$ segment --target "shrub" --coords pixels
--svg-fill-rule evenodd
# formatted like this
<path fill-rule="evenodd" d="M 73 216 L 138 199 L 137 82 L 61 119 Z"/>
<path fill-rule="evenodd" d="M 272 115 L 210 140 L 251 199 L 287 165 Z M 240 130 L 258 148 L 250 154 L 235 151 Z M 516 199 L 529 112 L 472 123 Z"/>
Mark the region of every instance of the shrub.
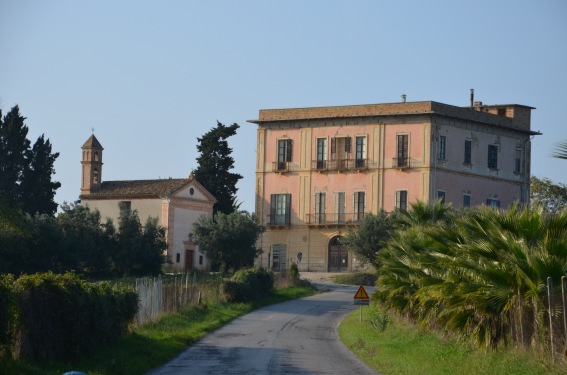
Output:
<path fill-rule="evenodd" d="M 80 279 L 77 275 L 70 273 L 59 275 L 46 273 L 20 277 L 15 283 L 16 306 L 18 310 L 18 319 L 15 323 L 16 341 L 14 347 L 14 353 L 17 358 L 29 360 L 55 360 L 76 358 L 89 352 L 93 348 L 112 343 L 124 333 L 137 312 L 138 304 L 137 293 L 118 287 L 113 287 L 108 283 L 92 284 Z"/>
<path fill-rule="evenodd" d="M 240 302 L 244 302 L 245 299 L 243 295 L 243 290 L 242 283 L 236 281 L 230 280 L 223 280 L 220 285 L 220 289 L 221 297 L 224 301 L 229 303 Z"/>
<path fill-rule="evenodd" d="M 297 264 L 293 263 L 291 263 L 288 270 L 288 274 L 291 279 L 295 281 L 299 279 L 299 272 Z"/>
<path fill-rule="evenodd" d="M 231 278 L 231 280 L 240 283 L 241 290 L 243 301 L 249 301 L 262 298 L 268 296 L 274 285 L 273 273 L 271 271 L 258 267 L 251 267 L 253 268 L 242 269 L 236 272 Z"/>

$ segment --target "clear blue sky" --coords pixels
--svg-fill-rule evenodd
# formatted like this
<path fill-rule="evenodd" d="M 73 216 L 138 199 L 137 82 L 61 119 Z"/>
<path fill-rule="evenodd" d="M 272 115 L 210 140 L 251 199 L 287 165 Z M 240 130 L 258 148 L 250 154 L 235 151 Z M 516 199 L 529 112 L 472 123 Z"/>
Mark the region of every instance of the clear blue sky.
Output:
<path fill-rule="evenodd" d="M 217 124 L 239 123 L 239 133 L 229 140 L 236 163 L 235 171 L 245 176 L 239 184 L 238 198 L 245 210 L 254 211 L 256 125 L 245 122 L 258 117 L 258 109 L 398 102 L 404 93 L 409 101 L 431 100 L 459 106 L 469 105 L 469 89 L 475 88 L 475 100 L 490 104 L 520 104 L 536 107 L 532 115 L 532 129 L 544 133 L 533 140 L 532 174 L 567 184 L 567 162 L 550 157 L 556 143 L 567 138 L 567 2 L 562 0 L 518 1 L 429 1 L 417 0 L 395 1 L 115 1 L 52 1 L 4 0 L 0 1 L 0 107 L 4 113 L 18 103 L 29 128 L 32 143 L 44 132 L 59 154 L 54 179 L 63 183 L 56 196 L 57 203 L 79 199 L 81 172 L 81 147 L 95 127 L 95 135 L 105 148 L 102 180 L 173 178 L 185 177 L 196 167 L 197 139 Z"/>

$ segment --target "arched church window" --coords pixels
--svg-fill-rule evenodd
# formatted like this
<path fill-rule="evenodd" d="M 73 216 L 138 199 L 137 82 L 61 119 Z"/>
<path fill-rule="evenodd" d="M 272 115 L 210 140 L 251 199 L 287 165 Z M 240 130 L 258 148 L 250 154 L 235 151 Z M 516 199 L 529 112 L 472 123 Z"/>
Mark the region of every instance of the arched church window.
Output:
<path fill-rule="evenodd" d="M 99 161 L 99 155 L 98 151 L 95 151 L 94 158 L 95 161 Z"/>
<path fill-rule="evenodd" d="M 98 169 L 96 168 L 94 168 L 93 173 L 93 182 L 94 184 L 98 184 L 98 180 L 99 178 L 98 174 Z"/>

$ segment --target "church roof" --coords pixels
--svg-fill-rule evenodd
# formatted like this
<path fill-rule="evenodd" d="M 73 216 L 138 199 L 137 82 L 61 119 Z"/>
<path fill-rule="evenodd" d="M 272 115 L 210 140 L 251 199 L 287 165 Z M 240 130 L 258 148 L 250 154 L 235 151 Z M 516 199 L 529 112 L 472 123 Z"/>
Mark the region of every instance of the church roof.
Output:
<path fill-rule="evenodd" d="M 109 181 L 104 181 L 99 189 L 85 196 L 85 198 L 92 199 L 92 198 L 131 197 L 155 198 L 169 196 L 192 181 L 192 179 L 173 179 L 146 180 Z"/>
<path fill-rule="evenodd" d="M 83 148 L 96 148 L 103 149 L 102 145 L 100 143 L 94 135 L 93 133 L 84 144 L 82 147 Z"/>

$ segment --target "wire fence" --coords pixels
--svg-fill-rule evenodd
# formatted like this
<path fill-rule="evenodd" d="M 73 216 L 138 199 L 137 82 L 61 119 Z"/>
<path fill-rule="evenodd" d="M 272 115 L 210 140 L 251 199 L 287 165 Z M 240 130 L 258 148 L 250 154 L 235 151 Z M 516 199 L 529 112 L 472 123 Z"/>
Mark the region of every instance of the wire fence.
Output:
<path fill-rule="evenodd" d="M 211 275 L 200 272 L 188 272 L 188 273 L 155 277 L 153 278 L 137 278 L 135 284 L 135 288 L 139 297 L 139 309 L 136 318 L 135 325 L 140 326 L 158 320 L 162 315 L 181 311 L 185 308 L 191 306 L 199 305 L 203 299 L 215 302 L 221 302 L 222 298 L 220 291 L 220 285 L 223 278 L 219 275 Z M 283 271 L 274 273 L 274 288 L 281 288 L 294 285 L 295 280 L 289 276 L 287 272 Z"/>

